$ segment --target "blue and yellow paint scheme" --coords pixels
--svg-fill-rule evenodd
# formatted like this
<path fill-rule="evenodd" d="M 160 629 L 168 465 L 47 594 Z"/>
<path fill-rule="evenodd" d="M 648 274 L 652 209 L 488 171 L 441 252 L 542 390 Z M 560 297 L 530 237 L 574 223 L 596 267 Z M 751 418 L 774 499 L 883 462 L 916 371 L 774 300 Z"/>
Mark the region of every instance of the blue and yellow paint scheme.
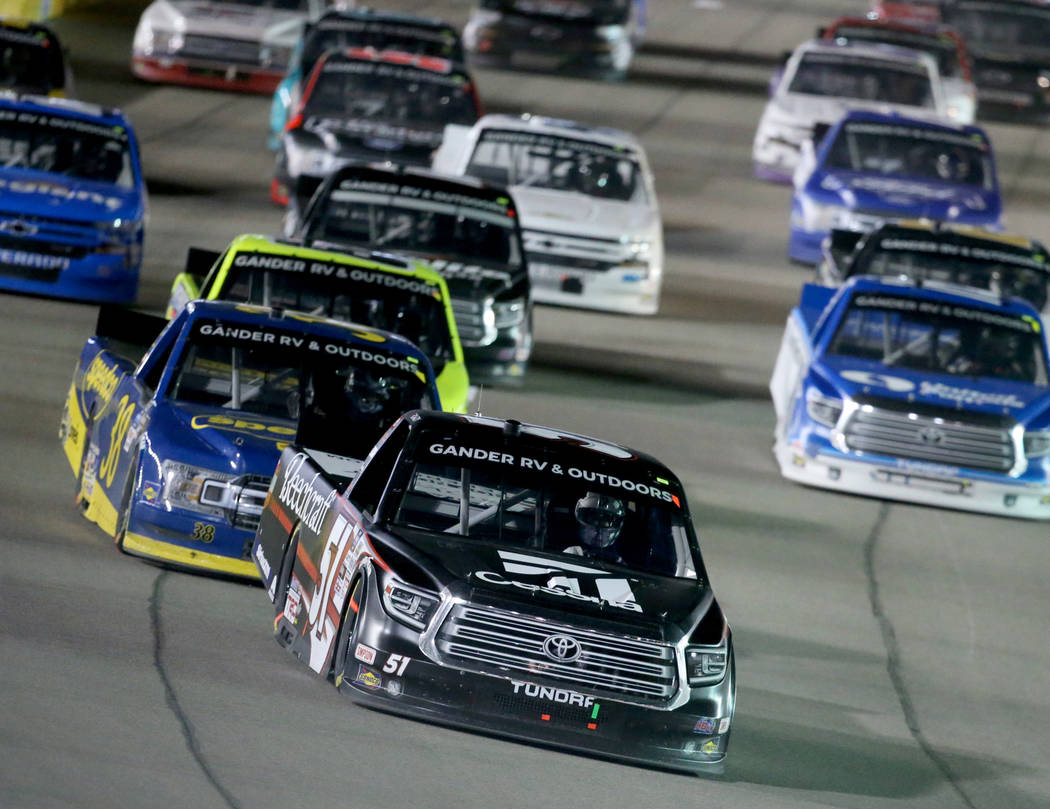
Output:
<path fill-rule="evenodd" d="M 301 397 L 283 414 L 249 409 L 254 401 L 209 402 L 184 396 L 179 378 L 206 336 L 228 341 L 234 349 L 267 352 L 269 345 L 291 346 L 272 351 L 302 357 L 302 362 L 344 363 L 341 367 L 401 375 L 435 409 L 441 405 L 429 359 L 411 342 L 379 330 L 271 308 L 224 302 L 193 301 L 171 321 L 121 310 L 102 310 L 96 335 L 86 341 L 74 374 L 59 432 L 63 450 L 77 478 L 76 500 L 86 517 L 111 536 L 125 552 L 177 567 L 204 570 L 233 577 L 258 579 L 257 571 L 249 555 L 270 479 L 283 448 L 298 437 L 309 407 Z M 285 399 L 296 396 L 307 370 L 284 376 L 277 394 Z M 159 334 L 139 360 L 128 355 L 129 336 Z M 341 414 L 335 423 L 347 435 L 360 426 Z M 336 447 L 340 436 L 334 433 L 319 449 Z M 201 364 L 200 353 L 194 355 L 194 370 Z"/>

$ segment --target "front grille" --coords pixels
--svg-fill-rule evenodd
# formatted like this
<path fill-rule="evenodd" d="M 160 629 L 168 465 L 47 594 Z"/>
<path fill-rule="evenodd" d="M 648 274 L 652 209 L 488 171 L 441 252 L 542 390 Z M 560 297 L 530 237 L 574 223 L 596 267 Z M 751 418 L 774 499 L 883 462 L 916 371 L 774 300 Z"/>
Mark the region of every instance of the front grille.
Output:
<path fill-rule="evenodd" d="M 458 334 L 462 345 L 474 347 L 487 345 L 495 339 L 495 330 L 488 334 L 484 324 L 484 316 L 486 304 L 466 299 L 452 298 L 451 304 Z"/>
<path fill-rule="evenodd" d="M 549 264 L 567 268 L 600 272 L 606 272 L 620 265 L 616 262 L 603 261 L 592 257 L 575 256 L 533 252 L 527 254 L 529 262 Z"/>
<path fill-rule="evenodd" d="M 247 475 L 235 481 L 241 488 L 237 495 L 232 518 L 233 526 L 255 531 L 259 523 L 270 484 L 270 477 L 255 475 Z"/>
<path fill-rule="evenodd" d="M 677 682 L 675 649 L 671 646 L 648 640 L 624 637 L 552 622 L 509 611 L 458 604 L 450 612 L 437 634 L 435 644 L 443 663 L 490 674 L 521 677 L 531 681 L 586 691 L 591 694 L 635 699 L 655 704 L 668 701 L 675 693 Z M 570 663 L 554 661 L 543 652 L 544 641 L 553 635 L 566 635 L 576 640 L 582 649 L 579 659 Z"/>
<path fill-rule="evenodd" d="M 195 35 L 186 35 L 179 55 L 240 64 L 260 64 L 260 47 L 258 42 L 209 36 Z"/>
<path fill-rule="evenodd" d="M 865 405 L 854 412 L 843 430 L 846 446 L 853 451 L 920 460 L 972 469 L 1006 473 L 1014 467 L 1015 453 L 1009 430 L 1005 428 L 974 423 L 954 415 L 950 418 L 897 411 Z"/>
<path fill-rule="evenodd" d="M 526 230 L 524 234 L 524 245 L 529 264 L 548 264 L 563 267 L 573 267 L 581 269 L 604 271 L 621 264 L 629 258 L 627 247 L 618 239 L 609 239 L 590 237 L 582 237 L 552 232 L 535 230 Z"/>
<path fill-rule="evenodd" d="M 0 250 L 11 250 L 40 255 L 52 256 L 74 260 L 84 259 L 88 252 L 88 248 L 84 246 L 65 243 L 48 242 L 30 238 L 12 237 L 0 232 Z"/>

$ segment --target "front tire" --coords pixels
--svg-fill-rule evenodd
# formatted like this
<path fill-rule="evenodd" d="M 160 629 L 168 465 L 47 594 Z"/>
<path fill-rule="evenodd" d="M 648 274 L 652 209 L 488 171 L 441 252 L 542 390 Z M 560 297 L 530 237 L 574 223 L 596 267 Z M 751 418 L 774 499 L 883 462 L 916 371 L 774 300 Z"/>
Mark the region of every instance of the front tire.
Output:
<path fill-rule="evenodd" d="M 363 607 L 364 581 L 363 576 L 357 576 L 350 588 L 332 658 L 332 665 L 327 677 L 339 688 L 344 677 L 348 675 L 347 668 L 353 658 L 351 650 L 355 640 L 359 614 Z"/>

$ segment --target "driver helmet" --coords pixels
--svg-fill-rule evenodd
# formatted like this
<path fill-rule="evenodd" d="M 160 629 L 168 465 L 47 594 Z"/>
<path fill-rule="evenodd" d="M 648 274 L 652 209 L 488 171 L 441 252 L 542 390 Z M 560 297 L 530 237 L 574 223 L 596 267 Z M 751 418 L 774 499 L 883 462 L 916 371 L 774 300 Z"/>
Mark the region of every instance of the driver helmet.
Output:
<path fill-rule="evenodd" d="M 580 531 L 580 538 L 583 543 L 594 548 L 608 548 L 617 540 L 622 529 L 626 510 L 623 502 L 618 498 L 605 494 L 589 492 L 578 500 L 574 512 Z"/>
<path fill-rule="evenodd" d="M 355 369 L 350 375 L 346 383 L 346 390 L 350 406 L 356 415 L 362 418 L 374 420 L 382 415 L 390 402 L 393 392 L 392 380 L 388 377 L 381 377 L 360 369 Z"/>

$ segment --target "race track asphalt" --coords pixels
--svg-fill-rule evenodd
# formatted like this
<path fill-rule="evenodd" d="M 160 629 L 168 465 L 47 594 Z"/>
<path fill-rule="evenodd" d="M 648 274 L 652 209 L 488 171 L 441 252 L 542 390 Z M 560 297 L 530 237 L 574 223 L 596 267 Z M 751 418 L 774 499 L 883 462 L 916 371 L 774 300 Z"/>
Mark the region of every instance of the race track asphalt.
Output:
<path fill-rule="evenodd" d="M 751 178 L 750 146 L 771 63 L 817 26 L 857 3 L 653 0 L 648 45 L 624 84 L 492 71 L 478 72 L 488 110 L 537 112 L 626 128 L 639 133 L 655 167 L 669 254 L 661 314 L 646 319 L 545 308 L 538 313 L 536 360 L 525 388 L 484 392 L 485 413 L 567 428 L 626 443 L 662 458 L 685 482 L 713 584 L 735 630 L 740 697 L 727 772 L 719 779 L 685 776 L 433 726 L 357 708 L 283 652 L 271 639 L 272 608 L 260 588 L 168 571 L 124 555 L 72 505 L 73 478 L 55 436 L 77 351 L 94 326 L 95 310 L 87 305 L 0 294 L 0 515 L 0 806 L 12 809 L 244 809 L 299 806 L 463 809 L 559 806 L 607 809 L 662 807 L 1033 809 L 1050 805 L 1050 626 L 1050 533 L 1045 525 L 804 489 L 781 479 L 770 452 L 774 416 L 766 388 L 786 315 L 809 273 L 785 261 L 789 191 Z M 160 310 L 189 244 L 220 248 L 239 232 L 276 232 L 282 214 L 267 199 L 271 159 L 264 145 L 268 98 L 135 83 L 126 69 L 136 4 L 123 1 L 57 23 L 72 52 L 82 98 L 124 106 L 141 139 L 152 207 L 139 305 Z M 1044 128 L 993 124 L 1010 228 L 1050 239 L 1050 136 Z M 465 3 L 398 5 L 463 22 Z"/>

